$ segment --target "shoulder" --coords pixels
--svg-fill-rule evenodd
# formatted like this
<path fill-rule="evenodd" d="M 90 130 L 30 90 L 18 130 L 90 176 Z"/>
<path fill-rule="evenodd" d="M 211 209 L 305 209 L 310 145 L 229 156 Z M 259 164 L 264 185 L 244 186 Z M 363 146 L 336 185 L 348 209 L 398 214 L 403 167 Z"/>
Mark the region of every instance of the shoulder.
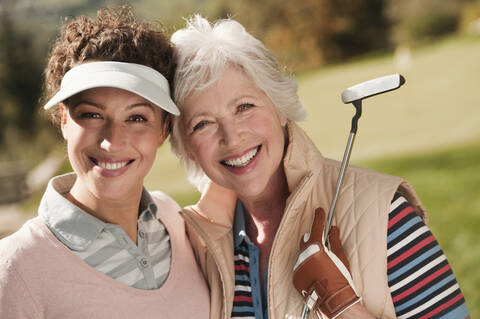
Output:
<path fill-rule="evenodd" d="M 181 209 L 177 202 L 164 192 L 156 190 L 157 191 L 151 191 L 149 192 L 156 205 L 157 205 L 159 210 L 165 210 L 178 212 Z"/>
<path fill-rule="evenodd" d="M 349 165 L 346 171 L 346 175 L 355 175 L 356 177 L 360 177 L 367 178 L 379 181 L 392 181 L 400 183 L 405 180 L 401 177 L 380 172 L 367 168 L 355 166 L 356 165 Z M 325 158 L 324 165 L 327 167 L 340 171 L 341 166 L 341 162 L 339 161 L 328 158 Z"/>
<path fill-rule="evenodd" d="M 45 260 L 45 255 L 50 253 L 46 249 L 49 241 L 46 236 L 40 219 L 37 217 L 28 221 L 16 232 L 0 240 L 0 317 L 14 318 L 19 317 L 35 317 L 38 313 L 38 305 L 32 291 L 40 291 L 41 287 L 41 280 L 36 280 L 43 277 L 38 275 L 40 263 Z M 2 307 L 7 304 L 9 307 Z"/>
<path fill-rule="evenodd" d="M 42 242 L 37 239 L 43 237 L 42 232 L 37 225 L 40 221 L 38 217 L 28 221 L 16 232 L 0 240 L 0 260 L 2 263 L 7 261 L 12 262 L 16 261 L 16 260 L 25 258 L 32 252 L 38 249 Z"/>
<path fill-rule="evenodd" d="M 150 194 L 157 207 L 157 218 L 163 223 L 170 229 L 175 228 L 184 229 L 184 222 L 182 218 L 179 213 L 181 209 L 177 202 L 168 195 L 163 192 L 159 191 L 151 191 Z"/>
<path fill-rule="evenodd" d="M 0 272 L 3 277 L 0 281 L 5 280 L 5 276 L 10 276 L 14 270 L 18 276 L 29 278 L 41 278 L 36 275 L 40 269 L 48 269 L 48 264 L 50 260 L 54 259 L 56 255 L 54 252 L 58 247 L 56 247 L 54 236 L 48 229 L 39 216 L 28 221 L 16 232 L 0 240 Z M 49 255 L 49 258 L 44 257 Z"/>
<path fill-rule="evenodd" d="M 343 190 L 350 188 L 354 196 L 357 195 L 364 199 L 373 196 L 382 201 L 382 212 L 386 213 L 396 193 L 400 193 L 415 209 L 417 213 L 423 220 L 427 221 L 427 212 L 416 192 L 408 180 L 401 177 L 378 172 L 367 168 L 357 167 L 352 165 L 348 167 L 345 174 L 343 184 Z M 330 180 L 328 185 L 336 185 L 341 166 L 340 162 L 330 159 L 325 159 L 324 170 L 319 178 Z"/>

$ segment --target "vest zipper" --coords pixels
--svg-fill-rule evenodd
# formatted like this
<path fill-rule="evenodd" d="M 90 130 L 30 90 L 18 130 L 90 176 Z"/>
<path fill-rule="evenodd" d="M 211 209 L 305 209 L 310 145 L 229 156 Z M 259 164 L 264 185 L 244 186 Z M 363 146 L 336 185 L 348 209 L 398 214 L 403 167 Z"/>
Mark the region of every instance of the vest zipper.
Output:
<path fill-rule="evenodd" d="M 304 176 L 294 192 L 293 195 L 285 209 L 283 218 L 277 230 L 277 235 L 280 230 L 286 226 L 284 225 L 288 215 L 291 214 L 292 208 L 296 203 L 299 196 L 303 193 L 305 188 L 313 175 L 313 171 L 308 171 L 306 175 Z M 268 269 L 269 269 L 268 274 L 269 279 L 272 275 L 271 269 L 272 269 L 273 258 L 272 257 L 276 251 L 279 239 L 276 235 L 275 237 L 270 254 L 269 258 Z M 273 308 L 271 308 L 272 304 L 270 301 L 272 292 L 270 286 L 268 286 L 267 297 L 268 306 L 269 314 L 269 319 L 274 319 L 273 314 Z"/>

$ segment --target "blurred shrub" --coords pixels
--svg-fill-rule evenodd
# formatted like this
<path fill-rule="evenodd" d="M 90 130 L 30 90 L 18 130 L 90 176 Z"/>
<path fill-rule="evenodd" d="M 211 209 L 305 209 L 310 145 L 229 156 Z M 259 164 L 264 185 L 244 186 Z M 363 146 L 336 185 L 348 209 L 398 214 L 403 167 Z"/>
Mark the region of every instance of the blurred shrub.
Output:
<path fill-rule="evenodd" d="M 458 29 L 467 30 L 480 15 L 480 0 L 301 0 L 244 0 L 240 1 L 218 0 L 179 0 L 173 1 L 139 0 L 132 3 L 140 15 L 150 19 L 160 20 L 170 32 L 185 25 L 182 18 L 199 11 L 213 21 L 219 18 L 232 17 L 243 23 L 247 30 L 263 41 L 276 55 L 282 65 L 288 65 L 291 71 L 300 71 L 317 67 L 333 62 L 337 62 L 374 51 L 384 51 L 400 44 L 413 44 L 454 32 Z M 42 156 L 60 140 L 50 124 L 39 117 L 38 104 L 42 80 L 41 75 L 48 47 L 62 22 L 62 18 L 69 15 L 92 14 L 101 6 L 116 6 L 123 0 L 54 0 L 32 1 L 0 0 L 0 147 L 5 151 L 0 154 L 0 160 L 7 158 L 24 158 L 33 159 L 32 155 Z"/>
<path fill-rule="evenodd" d="M 43 65 L 46 53 L 46 42 L 41 49 L 34 43 L 38 35 L 33 29 L 28 30 L 22 20 L 18 19 L 18 9 L 14 1 L 4 1 L 0 7 L 0 121 L 0 146 L 3 150 L 0 154 L 0 162 L 16 160 L 31 161 L 35 162 L 49 152 L 53 141 L 56 141 L 55 133 L 45 119 L 40 117 L 38 100 L 41 93 Z M 32 23 L 32 28 L 36 27 Z"/>
<path fill-rule="evenodd" d="M 455 32 L 460 19 L 461 11 L 459 6 L 453 6 L 448 3 L 441 2 L 442 5 L 435 4 L 430 6 L 422 6 L 421 10 L 415 12 L 408 20 L 407 25 L 409 33 L 413 40 L 421 40 L 433 38 Z"/>
<path fill-rule="evenodd" d="M 480 0 L 479 0 L 466 4 L 463 8 L 459 25 L 459 31 L 463 33 L 480 34 Z"/>
<path fill-rule="evenodd" d="M 416 44 L 436 38 L 447 34 L 457 32 L 462 14 L 463 8 L 471 2 L 470 0 L 425 0 L 421 1 L 411 0 L 398 1 L 392 0 L 388 0 L 388 4 L 386 14 L 393 25 L 392 30 L 392 39 L 395 44 Z"/>
<path fill-rule="evenodd" d="M 365 53 L 374 50 L 383 49 L 388 46 L 388 38 L 389 24 L 384 14 L 385 0 L 305 0 L 301 1 L 291 0 L 267 0 L 261 1 L 249 0 L 230 2 L 224 0 L 222 5 L 223 11 L 232 12 L 235 19 L 244 24 L 247 30 L 251 31 L 276 53 L 282 63 L 293 65 L 295 70 L 299 70 L 317 66 L 334 61 L 338 61 Z"/>

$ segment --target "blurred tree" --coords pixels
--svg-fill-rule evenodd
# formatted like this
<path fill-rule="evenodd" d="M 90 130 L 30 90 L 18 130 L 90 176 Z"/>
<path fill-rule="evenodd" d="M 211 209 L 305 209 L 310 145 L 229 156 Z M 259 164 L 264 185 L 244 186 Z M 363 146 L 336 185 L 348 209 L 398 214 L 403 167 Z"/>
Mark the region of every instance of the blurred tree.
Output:
<path fill-rule="evenodd" d="M 385 0 L 304 0 L 300 2 L 293 0 L 265 0 L 260 2 L 253 0 L 230 2 L 223 0 L 222 7 L 228 7 L 231 12 L 235 12 L 235 18 L 244 24 L 248 30 L 253 31 L 278 55 L 281 61 L 295 62 L 295 69 L 301 69 L 356 56 L 373 50 L 384 49 L 389 46 L 388 38 L 389 24 L 384 14 Z"/>
<path fill-rule="evenodd" d="M 480 34 L 480 0 L 476 0 L 468 3 L 464 6 L 462 11 L 461 18 L 459 25 L 459 31 L 465 33 L 476 34 Z"/>
<path fill-rule="evenodd" d="M 11 12 L 16 2 L 10 1 L 2 0 L 0 8 L 0 14 L 1 18 L 0 25 L 0 56 L 0 91 L 2 95 L 2 104 L 0 108 L 0 118 L 2 129 L 0 137 L 0 143 L 4 145 L 8 130 L 17 130 L 16 134 L 25 138 L 29 138 L 35 133 L 38 104 L 38 98 L 41 94 L 42 76 L 42 62 L 35 55 L 35 49 L 33 45 L 33 35 L 18 31 L 15 27 Z"/>
<path fill-rule="evenodd" d="M 275 52 L 281 64 L 286 65 L 293 71 L 299 71 L 346 59 L 376 50 L 388 49 L 393 44 L 400 44 L 420 38 L 430 38 L 454 31 L 461 20 L 465 28 L 478 18 L 478 0 L 398 0 L 267 0 L 260 1 L 252 0 L 233 1 L 225 0 L 179 0 L 173 1 L 139 0 L 132 3 L 139 16 L 160 21 L 171 32 L 185 25 L 182 18 L 198 12 L 212 20 L 220 18 L 232 17 L 244 24 L 247 30 L 260 39 Z M 84 14 L 93 15 L 98 8 L 104 6 L 117 6 L 125 0 L 0 0 L 0 147 L 9 147 L 13 144 L 28 145 L 33 143 L 46 144 L 45 148 L 53 147 L 39 131 L 48 126 L 38 116 L 38 98 L 41 94 L 42 72 L 49 41 L 54 38 L 65 16 Z M 477 3 L 466 9 L 465 3 Z"/>
<path fill-rule="evenodd" d="M 397 1 L 395 0 L 387 0 L 387 6 L 386 15 L 392 22 L 392 38 L 396 45 L 414 45 L 455 32 L 458 30 L 464 8 L 473 0 L 422 0 L 424 1 L 410 0 Z"/>
<path fill-rule="evenodd" d="M 343 59 L 347 58 L 368 52 L 388 48 L 389 23 L 384 14 L 385 0 L 371 0 L 367 1 L 361 0 L 341 0 L 330 2 L 331 9 L 333 15 L 331 23 L 333 27 L 327 38 L 327 47 L 332 47 L 337 53 L 332 55 L 331 59 Z"/>

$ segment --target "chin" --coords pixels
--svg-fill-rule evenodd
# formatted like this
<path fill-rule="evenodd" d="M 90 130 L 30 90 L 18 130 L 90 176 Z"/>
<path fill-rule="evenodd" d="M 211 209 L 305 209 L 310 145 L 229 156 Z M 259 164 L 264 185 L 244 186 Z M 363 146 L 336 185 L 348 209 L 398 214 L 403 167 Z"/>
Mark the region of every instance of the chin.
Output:
<path fill-rule="evenodd" d="M 95 195 L 96 194 L 97 199 L 108 200 L 122 200 L 129 196 L 133 191 L 132 189 L 127 189 L 124 184 L 119 186 L 116 182 L 115 184 L 117 185 L 113 185 L 109 183 L 102 183 L 101 185 L 97 185 L 94 190 Z"/>
<path fill-rule="evenodd" d="M 237 194 L 239 197 L 250 198 L 254 198 L 262 195 L 266 189 L 265 185 L 253 185 L 251 184 L 247 186 L 238 187 L 234 190 Z"/>

